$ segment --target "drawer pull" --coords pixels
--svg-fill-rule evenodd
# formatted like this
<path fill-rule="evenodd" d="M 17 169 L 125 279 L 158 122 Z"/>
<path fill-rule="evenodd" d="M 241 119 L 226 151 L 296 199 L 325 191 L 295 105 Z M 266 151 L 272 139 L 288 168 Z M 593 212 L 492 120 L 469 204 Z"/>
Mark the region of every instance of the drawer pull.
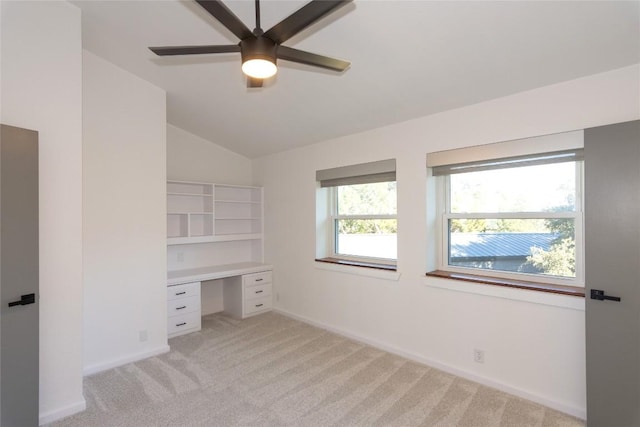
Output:
<path fill-rule="evenodd" d="M 256 279 L 255 282 L 259 282 L 265 280 L 262 278 L 258 278 L 260 279 Z"/>
<path fill-rule="evenodd" d="M 177 327 L 183 326 L 187 324 L 186 322 L 181 322 L 183 323 L 176 324 L 176 328 Z"/>
<path fill-rule="evenodd" d="M 181 295 L 187 294 L 186 293 L 186 291 L 182 291 L 182 292 L 175 293 L 176 296 Z"/>
<path fill-rule="evenodd" d="M 263 292 L 263 290 L 259 290 L 254 292 L 256 293 L 254 294 L 258 294 Z"/>
<path fill-rule="evenodd" d="M 260 307 L 264 305 L 265 304 L 257 304 L 256 307 Z"/>
<path fill-rule="evenodd" d="M 185 309 L 186 307 L 187 306 L 182 306 L 180 307 L 176 307 L 176 311 L 177 310 Z"/>

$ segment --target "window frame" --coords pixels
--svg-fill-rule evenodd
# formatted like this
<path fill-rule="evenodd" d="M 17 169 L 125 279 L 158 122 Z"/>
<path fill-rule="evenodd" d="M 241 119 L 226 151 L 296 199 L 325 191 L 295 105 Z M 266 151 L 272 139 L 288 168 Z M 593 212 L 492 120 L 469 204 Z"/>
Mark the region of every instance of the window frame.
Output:
<path fill-rule="evenodd" d="M 474 276 L 512 280 L 520 280 L 541 283 L 578 287 L 585 287 L 584 265 L 584 160 L 575 160 L 575 166 L 576 180 L 575 211 L 571 212 L 509 212 L 451 213 L 451 196 L 450 175 L 435 176 L 436 182 L 436 230 L 437 240 L 436 245 L 438 270 Z M 514 272 L 467 267 L 449 265 L 449 228 L 448 224 L 450 219 L 478 219 L 476 218 L 505 219 L 533 219 L 574 218 L 576 277 L 564 277 L 532 273 Z M 530 156 L 535 157 L 536 153 Z"/>
<path fill-rule="evenodd" d="M 328 239 L 330 247 L 328 252 L 331 258 L 365 264 L 369 263 L 397 267 L 397 254 L 395 259 L 385 258 L 350 255 L 338 253 L 338 221 L 346 219 L 395 219 L 397 224 L 397 192 L 396 195 L 396 214 L 362 215 L 338 215 L 338 190 L 339 186 L 328 187 L 328 201 L 329 213 L 328 217 L 330 222 L 330 238 Z M 379 182 L 396 182 L 397 187 L 397 180 L 381 181 Z M 346 184 L 349 185 L 361 185 L 359 184 Z M 397 241 L 397 232 L 396 234 L 396 243 Z"/>

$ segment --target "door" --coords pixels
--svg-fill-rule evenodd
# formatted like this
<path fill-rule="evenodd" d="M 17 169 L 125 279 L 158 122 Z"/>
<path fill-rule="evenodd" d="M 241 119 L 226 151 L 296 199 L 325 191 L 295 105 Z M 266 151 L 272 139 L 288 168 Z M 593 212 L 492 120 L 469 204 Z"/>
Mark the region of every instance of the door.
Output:
<path fill-rule="evenodd" d="M 587 423 L 589 427 L 629 427 L 640 426 L 640 120 L 585 130 L 585 197 L 586 355 L 587 377 Z"/>
<path fill-rule="evenodd" d="M 0 426 L 5 427 L 24 427 L 37 426 L 39 417 L 38 398 L 39 376 L 39 321 L 37 300 L 39 280 L 38 251 L 38 132 L 1 125 L 0 144 L 0 332 Z"/>

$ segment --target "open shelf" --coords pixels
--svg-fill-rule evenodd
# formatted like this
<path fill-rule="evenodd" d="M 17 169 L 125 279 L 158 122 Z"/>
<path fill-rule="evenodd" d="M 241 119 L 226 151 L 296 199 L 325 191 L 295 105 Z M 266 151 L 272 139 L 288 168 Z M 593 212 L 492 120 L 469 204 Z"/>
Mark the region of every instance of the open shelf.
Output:
<path fill-rule="evenodd" d="M 189 235 L 194 237 L 201 236 L 213 236 L 213 213 L 191 213 L 189 216 L 190 220 Z"/>
<path fill-rule="evenodd" d="M 262 204 L 262 188 L 256 187 L 248 187 L 224 185 L 215 185 L 215 196 L 216 202 L 231 203 L 255 203 Z"/>
<path fill-rule="evenodd" d="M 262 218 L 262 204 L 254 202 L 234 202 L 230 203 L 215 201 L 215 208 L 216 218 Z"/>
<path fill-rule="evenodd" d="M 237 241 L 255 240 L 258 241 L 262 239 L 262 233 L 245 233 L 243 234 L 227 234 L 211 236 L 201 236 L 179 237 L 169 237 L 167 240 L 169 245 L 177 245 L 199 243 L 215 243 Z"/>
<path fill-rule="evenodd" d="M 188 237 L 188 213 L 169 213 L 167 216 L 167 230 L 168 238 L 173 238 Z"/>
<path fill-rule="evenodd" d="M 216 219 L 215 222 L 216 235 L 245 234 L 253 234 L 262 232 L 262 219 Z"/>
<path fill-rule="evenodd" d="M 184 195 L 213 196 L 213 184 L 207 183 L 188 182 L 176 181 L 167 181 L 167 194 L 178 195 Z"/>
<path fill-rule="evenodd" d="M 209 243 L 248 240 L 261 240 L 263 229 L 263 190 L 259 187 L 242 186 L 196 182 L 167 181 L 167 245 L 197 243 Z"/>

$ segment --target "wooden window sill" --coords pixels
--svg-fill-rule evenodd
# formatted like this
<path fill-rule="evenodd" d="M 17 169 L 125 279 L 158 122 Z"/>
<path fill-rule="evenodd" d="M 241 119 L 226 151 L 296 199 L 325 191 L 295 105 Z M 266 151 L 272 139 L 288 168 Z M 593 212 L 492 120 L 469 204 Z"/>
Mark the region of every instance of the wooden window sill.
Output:
<path fill-rule="evenodd" d="M 476 283 L 528 290 L 565 295 L 581 297 L 585 296 L 584 288 L 571 286 L 559 285 L 542 283 L 520 280 L 515 280 L 493 277 L 468 274 L 456 273 L 440 270 L 435 270 L 426 273 L 426 276 Z"/>
<path fill-rule="evenodd" d="M 398 268 L 394 265 L 377 263 L 354 261 L 337 258 L 329 257 L 324 258 L 319 258 L 314 260 L 317 262 L 327 263 L 359 267 L 396 272 Z"/>

